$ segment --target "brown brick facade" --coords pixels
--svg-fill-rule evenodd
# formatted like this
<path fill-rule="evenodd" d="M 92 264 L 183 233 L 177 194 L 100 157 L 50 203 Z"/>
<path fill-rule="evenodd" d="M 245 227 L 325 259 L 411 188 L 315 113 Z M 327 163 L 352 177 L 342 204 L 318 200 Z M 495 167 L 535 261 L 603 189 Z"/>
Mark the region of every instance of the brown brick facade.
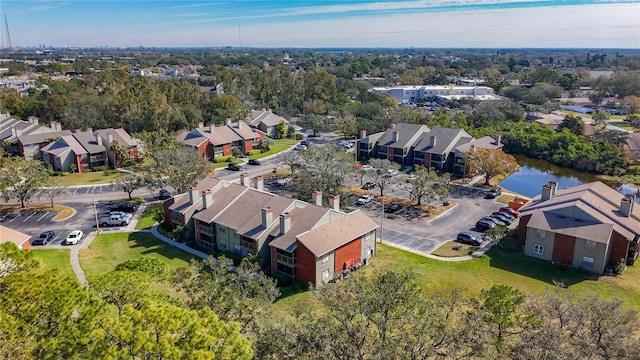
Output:
<path fill-rule="evenodd" d="M 296 241 L 297 246 L 296 249 L 297 256 L 296 275 L 296 280 L 304 284 L 311 283 L 315 284 L 316 274 L 316 259 L 315 255 L 304 246 L 300 241 Z"/>
<path fill-rule="evenodd" d="M 553 262 L 571 265 L 573 261 L 573 256 L 575 249 L 576 237 L 555 233 L 554 238 L 553 250 L 552 259 Z"/>
<path fill-rule="evenodd" d="M 172 211 L 168 208 L 174 204 L 174 199 L 173 197 L 164 201 L 163 205 L 164 213 L 164 223 L 167 225 L 172 225 Z"/>
<path fill-rule="evenodd" d="M 626 260 L 628 252 L 629 246 L 629 242 L 621 235 L 614 231 L 613 234 L 611 244 L 611 250 L 609 260 L 609 264 L 615 264 L 622 259 Z"/>
<path fill-rule="evenodd" d="M 361 238 L 356 238 L 356 239 L 340 247 L 335 250 L 335 273 L 338 274 L 342 273 L 344 270 L 349 269 L 354 265 L 361 262 L 361 254 L 362 250 L 361 245 Z"/>
<path fill-rule="evenodd" d="M 518 239 L 517 241 L 519 245 L 524 245 L 526 241 L 527 231 L 527 225 L 531 217 L 531 215 L 528 215 L 520 217 L 519 222 L 518 235 Z"/>

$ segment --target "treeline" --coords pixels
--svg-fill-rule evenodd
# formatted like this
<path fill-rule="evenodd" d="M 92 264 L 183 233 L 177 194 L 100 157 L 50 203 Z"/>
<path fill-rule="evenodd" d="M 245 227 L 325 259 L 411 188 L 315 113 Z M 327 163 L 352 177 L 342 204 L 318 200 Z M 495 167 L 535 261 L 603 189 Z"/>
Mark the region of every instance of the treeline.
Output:
<path fill-rule="evenodd" d="M 254 264 L 245 261 L 234 272 L 229 260 L 208 258 L 172 272 L 160 261 L 148 258 L 125 261 L 112 271 L 89 278 L 89 286 L 83 288 L 73 279 L 59 274 L 56 270 L 43 272 L 33 253 L 20 251 L 11 243 L 0 244 L 0 259 L 4 265 L 0 273 L 0 359 L 110 359 L 131 358 L 150 359 L 442 359 L 635 359 L 640 358 L 638 313 L 623 307 L 620 301 L 577 297 L 559 288 L 536 295 L 526 295 L 509 286 L 495 285 L 476 296 L 465 296 L 459 289 L 440 293 L 426 292 L 419 287 L 413 274 L 398 270 L 380 270 L 373 273 L 357 273 L 338 283 L 326 285 L 310 292 L 310 298 L 288 311 L 274 311 L 271 304 L 280 294 L 274 282 L 259 272 Z"/>

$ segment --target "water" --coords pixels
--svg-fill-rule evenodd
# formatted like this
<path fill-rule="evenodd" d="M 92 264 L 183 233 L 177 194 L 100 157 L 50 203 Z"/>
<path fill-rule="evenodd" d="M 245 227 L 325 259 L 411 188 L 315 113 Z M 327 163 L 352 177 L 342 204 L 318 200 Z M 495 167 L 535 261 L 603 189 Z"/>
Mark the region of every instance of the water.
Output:
<path fill-rule="evenodd" d="M 533 197 L 541 193 L 542 186 L 550 181 L 554 181 L 558 182 L 558 189 L 575 186 L 591 182 L 596 181 L 595 175 L 584 173 L 569 169 L 556 166 L 546 161 L 537 159 L 533 159 L 520 156 L 515 156 L 520 166 L 519 170 L 503 180 L 499 185 L 505 189 L 529 197 Z"/>

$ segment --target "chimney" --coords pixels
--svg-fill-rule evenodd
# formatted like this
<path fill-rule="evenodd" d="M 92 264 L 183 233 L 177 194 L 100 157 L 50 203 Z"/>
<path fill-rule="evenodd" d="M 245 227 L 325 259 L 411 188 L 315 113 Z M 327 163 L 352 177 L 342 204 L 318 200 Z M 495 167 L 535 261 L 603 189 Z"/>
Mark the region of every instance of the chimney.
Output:
<path fill-rule="evenodd" d="M 250 186 L 249 181 L 249 174 L 247 173 L 242 173 L 240 176 L 240 184 L 243 186 L 248 187 Z"/>
<path fill-rule="evenodd" d="M 242 129 L 243 127 L 243 121 L 239 120 L 237 123 L 237 127 L 238 129 Z"/>
<path fill-rule="evenodd" d="M 22 131 L 17 129 L 17 127 L 13 126 L 11 128 L 11 134 L 13 137 L 17 137 L 17 136 L 21 135 Z"/>
<path fill-rule="evenodd" d="M 549 200 L 552 196 L 553 189 L 553 185 L 549 183 L 545 183 L 542 188 L 541 199 L 543 201 Z"/>
<path fill-rule="evenodd" d="M 333 195 L 329 197 L 329 200 L 330 208 L 334 210 L 339 211 L 340 209 L 340 195 Z"/>
<path fill-rule="evenodd" d="M 429 146 L 431 147 L 435 147 L 436 145 L 436 137 L 434 136 L 430 136 L 429 141 Z"/>
<path fill-rule="evenodd" d="M 34 124 L 38 124 L 38 119 L 39 121 L 38 117 L 33 116 L 29 116 L 28 119 L 29 123 Z"/>
<path fill-rule="evenodd" d="M 549 183 L 551 186 L 551 197 L 555 197 L 556 196 L 558 184 L 557 181 L 549 181 Z"/>
<path fill-rule="evenodd" d="M 497 135 L 495 138 L 495 145 L 496 145 L 500 146 L 501 144 L 501 135 Z"/>
<path fill-rule="evenodd" d="M 392 138 L 394 142 L 400 141 L 399 140 L 399 133 L 398 131 L 394 131 L 392 134 Z"/>
<path fill-rule="evenodd" d="M 102 137 L 98 134 L 96 135 L 95 136 L 97 145 L 103 145 L 103 141 Z"/>
<path fill-rule="evenodd" d="M 202 128 L 204 127 L 204 123 L 202 122 L 198 122 L 197 124 L 198 128 Z"/>
<path fill-rule="evenodd" d="M 203 208 L 205 209 L 212 205 L 213 201 L 213 194 L 211 190 L 205 190 L 207 191 L 202 191 L 202 198 Z"/>
<path fill-rule="evenodd" d="M 314 204 L 318 206 L 322 206 L 322 191 L 319 191 L 317 190 L 312 192 L 312 200 Z"/>
<path fill-rule="evenodd" d="M 62 131 L 62 128 L 61 123 L 56 121 L 56 130 L 58 131 Z"/>
<path fill-rule="evenodd" d="M 272 210 L 270 207 L 266 207 L 266 208 L 261 209 L 262 219 L 262 227 L 266 229 L 272 222 Z"/>
<path fill-rule="evenodd" d="M 627 194 L 622 198 L 620 206 L 620 212 L 626 217 L 630 217 L 632 213 L 635 201 L 635 194 Z"/>
<path fill-rule="evenodd" d="M 88 132 L 93 133 L 93 129 L 90 127 L 85 130 Z"/>
<path fill-rule="evenodd" d="M 108 145 L 111 146 L 113 143 L 113 135 L 111 134 L 107 134 L 108 141 Z M 123 143 L 122 145 L 124 145 Z"/>
<path fill-rule="evenodd" d="M 209 131 L 212 135 L 215 131 L 215 127 L 216 127 L 214 123 L 213 123 L 209 125 Z"/>
<path fill-rule="evenodd" d="M 194 204 L 197 199 L 199 193 L 197 185 L 189 188 L 189 198 L 190 204 Z"/>
<path fill-rule="evenodd" d="M 231 126 L 231 120 L 230 118 L 226 118 L 225 121 L 225 125 L 229 126 L 230 124 Z"/>
<path fill-rule="evenodd" d="M 55 121 L 51 121 L 50 120 L 49 125 L 52 130 L 57 130 L 56 123 Z"/>
<path fill-rule="evenodd" d="M 261 176 L 256 176 L 254 179 L 254 187 L 258 190 L 263 191 L 264 187 L 264 178 Z"/>
<path fill-rule="evenodd" d="M 469 153 L 474 153 L 475 151 L 475 145 L 470 145 L 469 148 Z"/>
<path fill-rule="evenodd" d="M 292 215 L 289 213 L 284 213 L 280 215 L 280 235 L 282 235 L 286 233 L 290 230 L 291 226 L 291 219 Z"/>
<path fill-rule="evenodd" d="M 360 130 L 359 134 L 359 138 L 361 139 L 366 137 L 367 135 L 367 131 L 365 130 Z"/>

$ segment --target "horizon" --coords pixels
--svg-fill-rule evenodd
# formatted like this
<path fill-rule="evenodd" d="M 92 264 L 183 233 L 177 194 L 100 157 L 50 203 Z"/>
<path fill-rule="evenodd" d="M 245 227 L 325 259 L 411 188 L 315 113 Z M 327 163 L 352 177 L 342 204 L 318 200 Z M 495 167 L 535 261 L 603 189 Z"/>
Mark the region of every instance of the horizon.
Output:
<path fill-rule="evenodd" d="M 569 0 L 560 2 L 544 0 L 480 0 L 472 2 L 465 0 L 346 0 L 302 1 L 282 0 L 277 2 L 249 1 L 156 0 L 118 1 L 84 0 L 51 1 L 33 0 L 6 0 L 0 3 L 2 18 L 2 45 L 7 46 L 10 38 L 12 47 L 33 48 L 41 47 L 72 48 L 212 48 L 226 47 L 239 48 L 310 49 L 443 49 L 640 49 L 640 2 L 628 0 Z M 9 37 L 6 32 L 3 16 L 7 17 Z"/>

